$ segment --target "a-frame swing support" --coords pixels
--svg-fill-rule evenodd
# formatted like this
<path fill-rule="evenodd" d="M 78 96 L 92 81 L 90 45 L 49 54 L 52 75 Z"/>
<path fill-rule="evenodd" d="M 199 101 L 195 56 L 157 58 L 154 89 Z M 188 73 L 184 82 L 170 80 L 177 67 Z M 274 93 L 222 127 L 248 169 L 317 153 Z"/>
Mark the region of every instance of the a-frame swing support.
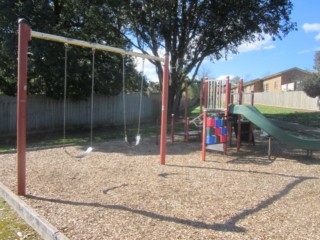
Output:
<path fill-rule="evenodd" d="M 27 122 L 27 61 L 28 44 L 31 38 L 36 38 L 84 47 L 126 55 L 134 56 L 155 61 L 164 62 L 163 72 L 162 91 L 161 124 L 160 147 L 160 164 L 165 164 L 166 151 L 167 117 L 168 89 L 169 69 L 169 58 L 168 54 L 163 58 L 143 54 L 109 46 L 63 37 L 55 35 L 32 31 L 28 23 L 25 19 L 19 19 L 18 40 L 18 69 L 17 92 L 17 194 L 22 196 L 26 195 L 26 144 Z"/>

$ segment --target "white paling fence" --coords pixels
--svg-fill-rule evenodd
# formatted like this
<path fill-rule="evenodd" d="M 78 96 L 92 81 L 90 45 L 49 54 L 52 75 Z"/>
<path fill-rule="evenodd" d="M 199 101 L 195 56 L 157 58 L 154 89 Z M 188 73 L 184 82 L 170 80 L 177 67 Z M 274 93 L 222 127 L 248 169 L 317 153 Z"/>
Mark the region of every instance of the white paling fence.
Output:
<path fill-rule="evenodd" d="M 27 128 L 28 132 L 48 131 L 62 131 L 63 125 L 63 100 L 56 100 L 48 98 L 44 96 L 28 96 L 27 119 Z M 123 125 L 123 97 L 122 94 L 110 97 L 94 95 L 93 122 L 94 127 L 103 126 L 116 126 Z M 67 100 L 66 123 L 66 128 L 69 129 L 84 127 L 90 127 L 91 107 L 91 98 L 83 101 L 75 101 Z M 12 97 L 0 95 L 0 135 L 11 134 L 15 134 L 16 130 L 16 116 L 17 102 L 16 97 Z M 142 97 L 142 103 L 141 122 L 153 122 L 160 116 L 161 108 L 161 94 L 147 95 Z M 130 94 L 126 95 L 126 120 L 127 124 L 133 124 L 138 122 L 140 99 L 140 95 L 138 94 Z"/>
<path fill-rule="evenodd" d="M 311 110 L 316 111 L 320 110 L 320 106 L 319 97 L 313 98 L 309 97 L 302 91 L 290 91 L 286 92 L 272 93 L 264 92 L 254 93 L 254 104 L 264 105 L 271 106 L 296 109 Z M 243 94 L 243 101 L 246 105 L 251 103 L 251 94 Z"/>

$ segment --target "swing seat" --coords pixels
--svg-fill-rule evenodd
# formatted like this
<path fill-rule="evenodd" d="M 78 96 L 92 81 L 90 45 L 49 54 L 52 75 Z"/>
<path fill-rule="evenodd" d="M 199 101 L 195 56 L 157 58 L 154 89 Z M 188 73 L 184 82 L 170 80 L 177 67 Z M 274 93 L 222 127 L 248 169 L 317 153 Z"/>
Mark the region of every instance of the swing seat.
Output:
<path fill-rule="evenodd" d="M 83 152 L 78 155 L 71 154 L 68 150 L 67 152 L 67 150 L 64 146 L 64 150 L 66 154 L 73 158 L 83 158 L 89 155 L 94 149 L 92 147 L 88 147 L 86 151 Z"/>
<path fill-rule="evenodd" d="M 125 142 L 126 142 L 128 146 L 138 146 L 140 143 L 141 137 L 142 136 L 138 135 L 136 136 L 134 141 L 131 141 L 130 138 L 129 140 L 127 136 L 125 136 Z"/>
<path fill-rule="evenodd" d="M 92 152 L 93 148 L 92 147 L 88 147 L 86 151 L 82 153 L 78 156 L 76 157 L 79 158 L 83 158 L 90 154 Z"/>

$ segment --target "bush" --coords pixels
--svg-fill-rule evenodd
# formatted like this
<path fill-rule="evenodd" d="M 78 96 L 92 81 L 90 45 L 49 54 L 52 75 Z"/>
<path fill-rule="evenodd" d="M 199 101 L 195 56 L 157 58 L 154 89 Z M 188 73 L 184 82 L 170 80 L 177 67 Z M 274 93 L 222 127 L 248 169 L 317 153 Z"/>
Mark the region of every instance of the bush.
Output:
<path fill-rule="evenodd" d="M 302 83 L 303 91 L 310 97 L 314 98 L 318 96 L 320 96 L 320 73 L 318 72 L 319 73 L 314 73 L 309 77 L 306 78 Z"/>

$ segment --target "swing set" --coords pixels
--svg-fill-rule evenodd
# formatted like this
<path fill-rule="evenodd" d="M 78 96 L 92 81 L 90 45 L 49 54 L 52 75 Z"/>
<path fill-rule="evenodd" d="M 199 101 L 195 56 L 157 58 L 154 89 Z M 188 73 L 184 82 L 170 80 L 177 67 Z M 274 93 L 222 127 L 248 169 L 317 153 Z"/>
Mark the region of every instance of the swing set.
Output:
<path fill-rule="evenodd" d="M 70 154 L 64 147 L 65 152 L 72 157 L 81 158 L 86 156 L 92 152 L 93 126 L 94 87 L 95 59 L 95 50 L 111 52 L 121 54 L 123 58 L 123 76 L 122 74 L 123 88 L 124 128 L 124 134 L 125 142 L 130 146 L 135 146 L 139 145 L 141 139 L 140 134 L 140 124 L 142 105 L 143 73 L 141 77 L 138 125 L 135 141 L 129 141 L 127 134 L 126 109 L 125 60 L 125 56 L 135 56 L 143 59 L 142 73 L 144 70 L 144 60 L 158 61 L 164 63 L 163 68 L 162 97 L 161 120 L 160 151 L 160 165 L 165 164 L 166 148 L 167 116 L 168 92 L 169 64 L 169 57 L 167 53 L 164 58 L 148 55 L 100 44 L 83 41 L 50 34 L 33 31 L 25 19 L 19 19 L 18 42 L 18 75 L 17 98 L 17 195 L 26 195 L 26 147 L 27 117 L 26 113 L 27 103 L 27 62 L 28 42 L 33 38 L 57 42 L 65 44 L 65 61 L 64 84 L 64 96 L 63 119 L 63 139 L 66 140 L 66 112 L 67 80 L 68 76 L 67 74 L 68 46 L 73 45 L 92 49 L 92 63 L 91 86 L 91 103 L 90 126 L 90 146 L 83 153 L 75 155 Z"/>

